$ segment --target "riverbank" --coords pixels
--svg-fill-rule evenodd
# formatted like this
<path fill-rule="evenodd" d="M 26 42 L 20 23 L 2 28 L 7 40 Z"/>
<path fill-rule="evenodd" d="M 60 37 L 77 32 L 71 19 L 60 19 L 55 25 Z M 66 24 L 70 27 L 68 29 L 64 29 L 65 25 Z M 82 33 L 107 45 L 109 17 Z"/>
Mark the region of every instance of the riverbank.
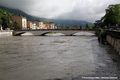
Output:
<path fill-rule="evenodd" d="M 99 43 L 104 44 L 108 43 L 109 44 L 113 47 L 116 52 L 120 55 L 120 38 L 119 34 L 120 36 L 120 31 L 102 31 L 104 32 L 99 32 L 98 37 L 98 39 Z"/>
<path fill-rule="evenodd" d="M 13 30 L 3 30 L 5 31 L 0 31 L 0 36 L 12 36 L 13 34 Z"/>

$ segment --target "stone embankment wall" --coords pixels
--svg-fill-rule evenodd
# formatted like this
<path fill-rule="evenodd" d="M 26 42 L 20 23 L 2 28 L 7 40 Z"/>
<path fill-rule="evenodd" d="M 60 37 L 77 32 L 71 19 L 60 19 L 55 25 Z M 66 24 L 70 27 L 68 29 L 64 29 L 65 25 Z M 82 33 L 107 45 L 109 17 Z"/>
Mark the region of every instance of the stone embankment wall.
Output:
<path fill-rule="evenodd" d="M 0 31 L 0 36 L 12 36 L 13 35 L 13 31 L 11 30 L 7 30 L 9 31 Z"/>
<path fill-rule="evenodd" d="M 109 44 L 119 53 L 120 56 L 120 32 L 113 31 L 109 31 L 107 34 L 106 39 Z"/>

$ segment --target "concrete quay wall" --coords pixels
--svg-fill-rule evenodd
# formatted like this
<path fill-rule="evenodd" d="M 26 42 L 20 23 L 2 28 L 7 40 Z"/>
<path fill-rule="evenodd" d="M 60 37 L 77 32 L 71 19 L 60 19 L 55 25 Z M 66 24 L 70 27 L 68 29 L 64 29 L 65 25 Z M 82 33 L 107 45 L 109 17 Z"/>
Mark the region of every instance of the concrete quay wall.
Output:
<path fill-rule="evenodd" d="M 115 49 L 117 53 L 119 53 L 120 56 L 120 37 L 119 39 L 120 35 L 120 32 L 109 32 L 106 37 L 106 41 Z M 115 33 L 115 34 L 114 35 L 114 33 Z"/>

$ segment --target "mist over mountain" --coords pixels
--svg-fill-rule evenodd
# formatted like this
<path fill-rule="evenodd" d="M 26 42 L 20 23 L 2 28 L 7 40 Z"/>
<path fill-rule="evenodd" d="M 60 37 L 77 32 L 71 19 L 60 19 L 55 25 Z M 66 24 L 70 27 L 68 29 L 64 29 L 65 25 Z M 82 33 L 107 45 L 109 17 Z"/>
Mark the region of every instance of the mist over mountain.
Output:
<path fill-rule="evenodd" d="M 15 15 L 20 16 L 26 17 L 28 20 L 33 21 L 47 21 L 45 22 L 49 21 L 47 22 L 53 22 L 57 25 L 62 26 L 86 26 L 84 25 L 88 24 L 92 25 L 92 23 L 86 21 L 78 20 L 74 20 L 60 19 L 52 19 L 42 18 L 30 15 L 18 9 L 8 8 L 9 7 L 0 6 L 0 8 L 4 9 Z"/>
<path fill-rule="evenodd" d="M 37 16 L 41 18 L 54 19 L 58 19 L 75 20 L 84 20 L 90 22 L 95 22 L 95 21 L 100 19 L 101 17 L 105 15 L 105 10 L 108 6 L 112 4 L 116 4 L 120 3 L 120 0 L 0 0 L 0 4 L 1 6 L 5 6 L 11 8 L 13 8 L 21 10 L 26 13 L 30 15 Z"/>
<path fill-rule="evenodd" d="M 91 25 L 92 25 L 94 24 L 86 21 L 80 20 L 73 20 L 61 19 L 52 19 L 53 22 L 58 25 L 63 26 L 61 25 L 72 26 L 86 26 L 86 24 Z"/>

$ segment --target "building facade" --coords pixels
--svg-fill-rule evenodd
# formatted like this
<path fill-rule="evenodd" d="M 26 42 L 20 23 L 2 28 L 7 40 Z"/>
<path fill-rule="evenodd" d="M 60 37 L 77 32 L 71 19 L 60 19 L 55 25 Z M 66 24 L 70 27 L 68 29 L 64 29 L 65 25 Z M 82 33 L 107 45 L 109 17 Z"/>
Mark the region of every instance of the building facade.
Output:
<path fill-rule="evenodd" d="M 44 28 L 44 22 L 39 22 L 39 26 L 41 30 L 42 29 Z"/>
<path fill-rule="evenodd" d="M 52 22 L 46 22 L 48 23 L 40 22 L 36 22 L 37 29 L 55 29 L 55 24 Z"/>
<path fill-rule="evenodd" d="M 52 22 L 47 22 L 49 23 L 44 23 L 41 29 L 55 29 L 55 24 Z"/>
<path fill-rule="evenodd" d="M 49 23 L 50 29 L 55 29 L 55 24 L 52 22 Z"/>
<path fill-rule="evenodd" d="M 27 29 L 32 29 L 33 25 L 32 21 L 27 21 Z"/>
<path fill-rule="evenodd" d="M 23 30 L 28 29 L 28 30 L 31 29 L 35 29 L 33 30 L 38 29 L 56 29 L 55 24 L 52 22 L 47 22 L 45 23 L 41 21 L 40 22 L 38 21 L 30 21 L 25 18 L 26 17 L 18 16 L 13 16 L 12 19 L 13 17 L 13 21 L 17 23 L 19 27 Z"/>
<path fill-rule="evenodd" d="M 36 22 L 31 23 L 33 24 L 32 26 L 32 30 L 33 28 L 34 30 L 38 28 L 37 27 Z"/>
<path fill-rule="evenodd" d="M 21 28 L 22 29 L 27 29 L 27 19 L 25 17 L 19 16 L 14 16 L 16 15 L 12 16 L 13 21 L 17 23 Z"/>

